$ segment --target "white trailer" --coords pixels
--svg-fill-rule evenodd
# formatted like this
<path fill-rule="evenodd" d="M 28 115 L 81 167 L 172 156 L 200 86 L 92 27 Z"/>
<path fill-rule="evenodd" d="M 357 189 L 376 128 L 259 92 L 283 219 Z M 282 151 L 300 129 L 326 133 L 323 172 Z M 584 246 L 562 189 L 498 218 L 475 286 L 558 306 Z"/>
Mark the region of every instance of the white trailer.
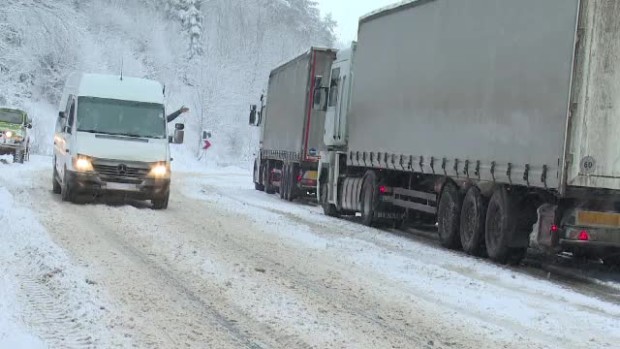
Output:
<path fill-rule="evenodd" d="M 361 18 L 357 45 L 340 55 L 332 68 L 330 83 L 315 92 L 329 95 L 328 102 L 314 107 L 326 110 L 325 150 L 320 158 L 319 199 L 328 215 L 361 213 L 365 225 L 388 221 L 397 223 L 419 212 L 436 220 L 442 245 L 476 255 L 486 255 L 501 263 L 519 263 L 531 242 L 553 253 L 561 250 L 611 259 L 620 251 L 620 41 L 620 2 L 605 0 L 422 0 L 404 2 Z"/>

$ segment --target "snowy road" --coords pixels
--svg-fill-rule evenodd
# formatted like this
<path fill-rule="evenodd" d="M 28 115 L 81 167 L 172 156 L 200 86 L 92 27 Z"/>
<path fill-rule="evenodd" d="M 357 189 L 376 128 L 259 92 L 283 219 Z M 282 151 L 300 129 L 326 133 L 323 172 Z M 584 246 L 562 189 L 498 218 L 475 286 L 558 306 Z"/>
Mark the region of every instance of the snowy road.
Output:
<path fill-rule="evenodd" d="M 378 230 L 323 216 L 316 206 L 285 203 L 252 189 L 249 174 L 233 169 L 210 169 L 201 174 L 176 172 L 169 211 L 153 211 L 140 204 L 113 206 L 101 204 L 74 205 L 61 203 L 51 192 L 50 159 L 40 158 L 25 166 L 4 165 L 0 178 L 0 204 L 3 227 L 11 226 L 0 234 L 5 243 L 0 249 L 1 267 L 6 287 L 0 288 L 0 347 L 12 340 L 30 344 L 23 347 L 43 347 L 240 348 L 611 348 L 620 343 L 620 306 L 550 282 Z M 25 334 L 16 339 L 12 325 Z"/>

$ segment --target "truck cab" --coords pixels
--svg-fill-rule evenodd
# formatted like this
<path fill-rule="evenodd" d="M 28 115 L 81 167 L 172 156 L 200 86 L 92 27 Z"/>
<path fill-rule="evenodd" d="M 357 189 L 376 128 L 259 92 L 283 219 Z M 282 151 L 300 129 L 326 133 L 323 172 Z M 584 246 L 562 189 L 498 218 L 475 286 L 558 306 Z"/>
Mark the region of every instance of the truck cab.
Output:
<path fill-rule="evenodd" d="M 339 174 L 339 166 L 328 166 L 336 161 L 336 154 L 340 151 L 346 151 L 347 141 L 347 118 L 349 110 L 353 76 L 352 72 L 354 53 L 356 49 L 356 43 L 352 43 L 351 47 L 338 52 L 337 57 L 332 66 L 327 86 L 321 86 L 316 94 L 323 97 L 315 99 L 315 108 L 322 108 L 326 109 L 325 129 L 323 139 L 327 149 L 321 153 L 320 168 L 321 170 L 317 193 L 317 198 L 324 206 L 327 212 L 334 211 L 338 201 L 337 194 L 338 190 L 337 186 Z M 330 183 L 332 187 L 328 189 Z"/>
<path fill-rule="evenodd" d="M 173 136 L 169 138 L 164 105 L 164 88 L 159 82 L 142 79 L 105 75 L 76 73 L 71 75 L 66 84 L 60 104 L 54 139 L 53 191 L 62 195 L 63 201 L 74 201 L 78 194 L 110 194 L 142 200 L 151 200 L 154 209 L 166 209 L 169 201 L 171 176 L 169 143 L 182 143 L 184 125 L 176 124 Z"/>
<path fill-rule="evenodd" d="M 30 142 L 30 130 L 32 127 L 32 121 L 26 112 L 18 109 L 6 108 L 0 108 L 0 155 L 13 155 L 13 163 L 22 163 L 28 159 Z"/>

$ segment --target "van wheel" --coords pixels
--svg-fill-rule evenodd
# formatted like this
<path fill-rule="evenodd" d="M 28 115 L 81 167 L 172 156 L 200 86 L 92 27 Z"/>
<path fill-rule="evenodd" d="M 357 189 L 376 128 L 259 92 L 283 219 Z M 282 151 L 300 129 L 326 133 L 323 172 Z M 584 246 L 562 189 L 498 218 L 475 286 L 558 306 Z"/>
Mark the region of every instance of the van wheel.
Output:
<path fill-rule="evenodd" d="M 362 186 L 361 196 L 362 210 L 362 223 L 367 226 L 372 226 L 377 222 L 375 217 L 378 206 L 378 182 L 377 177 L 374 171 L 369 171 L 364 175 L 364 180 Z"/>
<path fill-rule="evenodd" d="M 74 202 L 75 200 L 75 194 L 71 184 L 68 179 L 67 174 L 67 170 L 65 169 L 63 177 L 63 181 L 61 185 L 61 200 L 65 202 Z"/>
<path fill-rule="evenodd" d="M 517 220 L 518 216 L 517 207 L 514 196 L 508 192 L 506 188 L 502 186 L 497 189 L 491 198 L 488 206 L 487 215 L 485 222 L 485 238 L 486 248 L 489 258 L 497 263 L 506 264 L 518 264 L 525 256 L 527 248 L 511 248 L 510 244 L 517 231 L 519 225 Z"/>
<path fill-rule="evenodd" d="M 459 249 L 461 246 L 460 233 L 459 235 L 460 225 L 460 218 L 462 206 L 462 199 L 457 186 L 449 181 L 444 187 L 441 194 L 439 204 L 437 217 L 438 223 L 438 232 L 441 245 L 450 249 Z"/>
<path fill-rule="evenodd" d="M 53 193 L 56 194 L 61 194 L 61 190 L 62 190 L 60 183 L 58 181 L 59 176 L 58 175 L 56 168 L 56 163 L 54 160 L 53 173 L 52 181 L 53 187 Z"/>
<path fill-rule="evenodd" d="M 485 222 L 487 210 L 487 206 L 485 200 L 482 196 L 480 190 L 476 187 L 471 187 L 468 191 L 463 201 L 460 220 L 460 238 L 463 249 L 466 253 L 475 256 L 482 256 L 486 250 L 484 245 L 485 239 Z"/>
<path fill-rule="evenodd" d="M 156 210 L 163 210 L 168 208 L 169 202 L 170 193 L 168 192 L 163 197 L 155 199 L 152 200 L 153 209 Z"/>

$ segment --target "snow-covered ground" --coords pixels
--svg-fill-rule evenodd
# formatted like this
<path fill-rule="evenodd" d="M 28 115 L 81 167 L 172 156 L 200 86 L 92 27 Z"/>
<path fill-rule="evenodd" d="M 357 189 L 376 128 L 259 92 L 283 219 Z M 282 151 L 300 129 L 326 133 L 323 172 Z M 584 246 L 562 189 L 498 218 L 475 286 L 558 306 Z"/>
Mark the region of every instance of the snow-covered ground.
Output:
<path fill-rule="evenodd" d="M 572 288 L 426 244 L 399 234 L 364 227 L 353 222 L 326 217 L 313 204 L 285 202 L 254 190 L 249 169 L 190 164 L 183 154 L 177 154 L 170 210 L 152 212 L 145 203 L 117 206 L 98 204 L 75 205 L 62 203 L 51 193 L 50 158 L 37 157 L 24 166 L 0 164 L 0 240 L 0 269 L 3 273 L 0 288 L 0 348 L 120 347 L 168 348 L 172 347 L 261 348 L 612 348 L 620 342 L 620 306 Z"/>

